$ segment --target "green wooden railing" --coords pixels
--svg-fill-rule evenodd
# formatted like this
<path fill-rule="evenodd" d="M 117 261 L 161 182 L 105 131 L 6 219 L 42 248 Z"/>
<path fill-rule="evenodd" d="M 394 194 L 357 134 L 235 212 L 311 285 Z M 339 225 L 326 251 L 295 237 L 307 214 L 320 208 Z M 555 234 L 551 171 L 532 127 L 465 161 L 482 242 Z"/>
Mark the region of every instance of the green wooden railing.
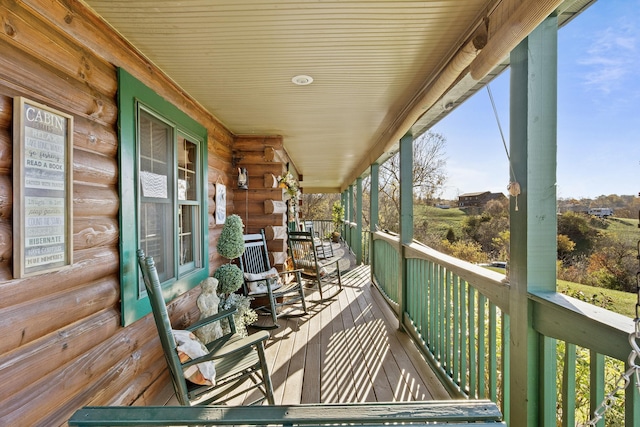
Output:
<path fill-rule="evenodd" d="M 363 264 L 370 264 L 370 232 L 364 230 L 358 233 L 357 224 L 352 222 L 344 222 L 344 240 L 351 249 L 357 259 L 360 259 Z M 357 239 L 360 239 L 360 245 L 357 245 Z M 360 254 L 354 253 L 359 250 Z"/>
<path fill-rule="evenodd" d="M 508 423 L 510 418 L 510 338 L 509 312 L 510 286 L 503 275 L 440 253 L 417 242 L 402 247 L 398 237 L 385 233 L 373 233 L 372 238 L 372 275 L 376 284 L 400 317 L 405 328 L 436 370 L 442 381 L 452 393 L 470 398 L 487 398 L 499 404 Z M 530 294 L 529 299 L 533 314 L 531 328 L 540 335 L 541 349 L 536 368 L 542 386 L 538 417 L 544 425 L 575 426 L 576 422 L 584 423 L 606 396 L 614 391 L 620 373 L 629 368 L 627 359 L 631 351 L 628 334 L 634 330 L 634 323 L 631 319 L 558 293 Z M 612 406 L 598 426 L 640 426 L 640 400 L 638 390 L 633 383 L 622 393 L 618 393 L 609 402 Z M 406 289 L 401 288 L 401 270 L 405 275 Z"/>
<path fill-rule="evenodd" d="M 314 232 L 318 233 L 319 237 L 324 238 L 328 238 L 334 230 L 334 223 L 330 220 L 312 220 Z"/>

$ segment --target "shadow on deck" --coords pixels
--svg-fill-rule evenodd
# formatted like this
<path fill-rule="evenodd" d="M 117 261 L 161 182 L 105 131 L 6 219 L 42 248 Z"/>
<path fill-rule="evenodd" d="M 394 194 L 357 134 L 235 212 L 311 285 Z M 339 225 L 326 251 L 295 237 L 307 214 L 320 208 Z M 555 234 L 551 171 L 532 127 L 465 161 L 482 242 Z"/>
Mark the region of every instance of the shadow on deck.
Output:
<path fill-rule="evenodd" d="M 377 402 L 449 399 L 449 395 L 406 334 L 398 330 L 398 320 L 371 282 L 369 266 L 356 264 L 347 247 L 343 244 L 335 247 L 335 254 L 341 256 L 340 260 L 344 290 L 332 299 L 319 302 L 316 289 L 309 294 L 309 314 L 305 316 L 279 319 L 280 328 L 271 331 L 271 338 L 266 344 L 267 359 L 271 361 L 270 368 L 274 388 L 276 404 Z M 252 399 L 247 395 L 244 400 L 232 403 L 241 404 Z"/>

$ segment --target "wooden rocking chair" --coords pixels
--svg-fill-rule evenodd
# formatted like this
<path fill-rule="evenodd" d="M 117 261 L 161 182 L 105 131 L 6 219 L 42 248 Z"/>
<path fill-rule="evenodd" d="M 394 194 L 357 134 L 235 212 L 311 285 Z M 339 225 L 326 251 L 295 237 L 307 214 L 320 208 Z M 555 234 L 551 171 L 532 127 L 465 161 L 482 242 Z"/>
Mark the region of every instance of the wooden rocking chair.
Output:
<path fill-rule="evenodd" d="M 339 258 L 331 259 L 321 262 L 319 260 L 315 238 L 312 232 L 308 231 L 289 231 L 288 236 L 288 242 L 290 254 L 292 257 L 295 269 L 301 269 L 304 275 L 312 277 L 318 288 L 321 301 L 327 299 L 332 298 L 342 291 L 342 282 L 339 264 Z M 329 287 L 334 289 L 330 296 L 325 297 L 323 291 L 323 287 Z"/>
<path fill-rule="evenodd" d="M 256 308 L 256 311 L 266 311 L 271 315 L 272 325 L 266 327 L 253 324 L 253 327 L 273 329 L 279 327 L 277 319 L 284 316 L 301 315 L 307 314 L 307 309 L 301 275 L 301 270 L 278 272 L 270 267 L 267 245 L 264 230 L 259 233 L 244 235 L 245 250 L 239 261 L 244 274 L 244 290 L 245 294 L 259 300 L 267 301 L 261 306 Z"/>
<path fill-rule="evenodd" d="M 314 241 L 319 259 L 328 259 L 334 256 L 333 247 L 331 241 L 325 237 L 321 236 L 319 232 L 315 231 L 314 228 L 313 221 L 306 220 L 303 224 L 303 228 L 301 231 L 311 232 L 314 237 Z"/>
<path fill-rule="evenodd" d="M 269 404 L 274 405 L 273 390 L 264 351 L 264 343 L 269 337 L 268 332 L 263 331 L 241 338 L 236 332 L 233 317 L 235 309 L 227 310 L 199 321 L 189 327 L 185 330 L 173 333 L 156 268 L 152 257 L 145 257 L 142 250 L 138 250 L 138 260 L 151 305 L 154 318 L 163 350 L 170 372 L 176 396 L 179 403 L 186 406 L 213 404 L 222 404 L 248 391 L 255 389 L 260 391 L 261 396 L 250 404 L 258 404 L 266 400 Z M 211 342 L 204 347 L 196 341 L 188 344 L 199 346 L 204 355 L 182 362 L 186 357 L 185 350 L 179 351 L 175 336 L 184 336 L 204 326 L 224 319 L 229 322 L 231 332 Z M 215 370 L 215 379 L 209 385 L 201 373 L 206 368 Z M 248 387 L 238 387 L 249 379 L 253 383 Z M 190 378 L 200 384 L 185 379 L 185 370 Z M 213 361 L 213 366 L 199 365 Z"/>

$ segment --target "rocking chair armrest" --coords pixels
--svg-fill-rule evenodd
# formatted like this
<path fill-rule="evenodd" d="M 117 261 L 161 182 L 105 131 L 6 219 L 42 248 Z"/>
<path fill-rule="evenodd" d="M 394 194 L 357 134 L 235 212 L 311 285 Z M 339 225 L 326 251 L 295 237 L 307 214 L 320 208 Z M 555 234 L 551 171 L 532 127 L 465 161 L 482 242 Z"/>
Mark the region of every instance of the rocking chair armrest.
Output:
<path fill-rule="evenodd" d="M 266 341 L 270 336 L 269 332 L 263 330 L 251 334 L 251 335 L 229 342 L 219 349 L 212 351 L 210 359 L 214 360 L 232 353 L 255 346 Z"/>
<path fill-rule="evenodd" d="M 296 269 L 292 270 L 288 270 L 277 273 L 282 276 L 286 274 L 293 274 L 302 273 L 303 271 L 303 269 Z"/>
<path fill-rule="evenodd" d="M 237 308 L 232 308 L 221 311 L 216 314 L 200 320 L 189 326 L 185 328 L 187 330 L 191 332 L 211 323 L 227 318 L 231 316 L 237 312 Z"/>
<path fill-rule="evenodd" d="M 293 270 L 289 270 L 278 273 L 282 276 L 286 274 L 293 274 L 295 278 L 293 280 L 301 285 L 302 281 L 302 275 L 304 271 L 304 269 L 295 269 Z"/>
<path fill-rule="evenodd" d="M 239 339 L 236 334 L 228 333 L 206 345 L 209 351 L 207 354 L 181 363 L 183 369 L 203 362 L 214 361 L 233 353 L 244 354 L 242 350 L 247 349 L 267 340 L 270 336 L 268 331 L 261 331 Z"/>
<path fill-rule="evenodd" d="M 318 266 L 321 267 L 325 267 L 327 266 L 335 263 L 336 265 L 337 270 L 339 271 L 339 263 L 340 259 L 336 259 L 334 260 L 330 260 L 326 262 L 322 263 L 318 262 Z"/>

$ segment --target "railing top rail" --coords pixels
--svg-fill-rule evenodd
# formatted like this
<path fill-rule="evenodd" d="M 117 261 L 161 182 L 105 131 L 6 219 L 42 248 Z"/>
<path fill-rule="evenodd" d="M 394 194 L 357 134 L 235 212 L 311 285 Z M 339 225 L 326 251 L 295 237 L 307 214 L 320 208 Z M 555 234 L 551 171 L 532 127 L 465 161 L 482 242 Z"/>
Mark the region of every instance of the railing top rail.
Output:
<path fill-rule="evenodd" d="M 509 314 L 509 291 L 510 287 L 504 275 L 439 252 L 419 242 L 415 241 L 408 245 L 404 245 L 404 256 L 408 258 L 421 259 L 433 262 L 444 267 L 452 273 L 471 284 L 504 312 Z M 396 247 L 400 247 L 400 241 L 399 236 L 377 231 L 374 235 L 374 239 L 383 240 Z"/>
<path fill-rule="evenodd" d="M 428 260 L 444 267 L 449 271 L 470 284 L 504 312 L 510 314 L 509 307 L 510 301 L 509 294 L 510 286 L 505 275 L 499 273 L 439 252 L 420 243 L 413 242 L 409 245 L 405 245 L 405 257 Z"/>
<path fill-rule="evenodd" d="M 396 246 L 399 245 L 400 241 L 399 235 L 381 231 L 377 231 L 373 233 L 372 232 L 374 240 L 383 240 L 387 242 L 392 245 Z"/>
<path fill-rule="evenodd" d="M 628 335 L 636 329 L 633 319 L 560 293 L 552 292 L 537 292 L 529 294 L 529 299 L 534 301 L 533 316 L 533 328 L 544 335 L 584 347 L 620 360 L 626 360 L 630 350 Z"/>

